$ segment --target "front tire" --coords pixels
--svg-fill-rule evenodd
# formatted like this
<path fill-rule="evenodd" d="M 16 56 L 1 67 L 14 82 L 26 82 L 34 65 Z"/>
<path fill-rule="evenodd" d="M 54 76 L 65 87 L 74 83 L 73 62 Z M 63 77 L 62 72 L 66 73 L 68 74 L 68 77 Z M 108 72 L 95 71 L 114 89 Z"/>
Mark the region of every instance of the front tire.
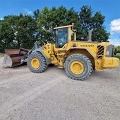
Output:
<path fill-rule="evenodd" d="M 70 56 L 66 59 L 64 66 L 65 71 L 68 77 L 75 80 L 84 80 L 88 78 L 91 74 L 93 70 L 91 61 L 90 60 L 88 57 L 82 54 L 74 54 Z"/>
<path fill-rule="evenodd" d="M 44 72 L 47 68 L 46 60 L 45 60 L 44 56 L 40 53 L 34 52 L 36 53 L 31 53 L 28 58 L 27 63 L 27 65 L 30 70 L 31 71 L 35 73 L 40 73 Z"/>

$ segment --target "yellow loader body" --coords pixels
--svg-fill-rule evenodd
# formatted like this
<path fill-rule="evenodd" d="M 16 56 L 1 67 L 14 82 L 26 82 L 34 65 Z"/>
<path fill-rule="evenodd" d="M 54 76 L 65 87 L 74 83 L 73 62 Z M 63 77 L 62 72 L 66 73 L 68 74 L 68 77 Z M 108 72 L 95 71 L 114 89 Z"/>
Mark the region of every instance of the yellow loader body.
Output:
<path fill-rule="evenodd" d="M 91 60 L 92 64 L 95 69 L 95 70 L 99 70 L 100 71 L 106 69 L 110 69 L 118 67 L 120 62 L 119 63 L 119 59 L 115 57 L 106 57 L 106 52 L 105 52 L 108 45 L 109 47 L 110 43 L 105 43 L 105 42 L 98 44 L 100 43 L 96 43 L 90 42 L 89 43 L 82 41 L 84 42 L 79 41 L 81 42 L 75 41 L 76 42 L 72 41 L 69 41 L 66 45 L 61 48 L 57 48 L 56 49 L 55 44 L 50 44 L 50 43 L 45 45 L 44 47 L 44 51 L 47 51 L 43 53 L 47 54 L 45 55 L 50 57 L 47 57 L 50 59 L 51 63 L 56 65 L 60 68 L 63 68 L 64 66 L 64 62 L 65 58 L 66 58 L 73 54 L 80 53 L 85 55 Z M 104 46 L 104 50 L 103 52 L 100 48 L 100 52 L 98 48 L 99 45 Z M 56 56 L 58 57 L 55 57 Z"/>

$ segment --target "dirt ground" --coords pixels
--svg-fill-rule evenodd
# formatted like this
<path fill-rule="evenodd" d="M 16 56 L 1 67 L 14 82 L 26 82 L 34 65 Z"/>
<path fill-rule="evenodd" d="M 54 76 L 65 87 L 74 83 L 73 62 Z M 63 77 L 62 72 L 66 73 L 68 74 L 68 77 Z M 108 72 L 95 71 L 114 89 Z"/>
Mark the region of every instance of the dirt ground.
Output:
<path fill-rule="evenodd" d="M 40 74 L 30 72 L 27 66 L 23 66 L 12 68 L 3 68 L 2 63 L 3 58 L 0 58 L 0 120 L 120 120 L 120 67 L 110 70 L 106 70 L 102 72 L 97 72 L 93 73 L 91 77 L 84 81 L 70 80 L 66 75 L 63 69 L 59 69 L 56 67 L 50 67 L 43 73 L 38 73 Z"/>

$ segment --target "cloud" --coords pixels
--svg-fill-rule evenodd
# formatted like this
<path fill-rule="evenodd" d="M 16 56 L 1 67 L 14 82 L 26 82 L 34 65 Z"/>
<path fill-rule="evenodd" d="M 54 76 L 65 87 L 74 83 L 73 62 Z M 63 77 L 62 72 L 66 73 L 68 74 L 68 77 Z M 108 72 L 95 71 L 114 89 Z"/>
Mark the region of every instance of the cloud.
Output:
<path fill-rule="evenodd" d="M 32 14 L 32 11 L 31 11 L 27 9 L 24 10 L 28 13 L 26 14 Z"/>
<path fill-rule="evenodd" d="M 115 19 L 112 21 L 111 22 L 110 26 L 110 30 L 112 34 L 115 33 L 120 33 L 120 17 L 119 19 Z"/>
<path fill-rule="evenodd" d="M 4 18 L 0 18 L 0 20 L 4 20 Z"/>
<path fill-rule="evenodd" d="M 112 44 L 116 46 L 120 46 L 120 40 L 118 39 L 109 39 L 109 40 Z"/>

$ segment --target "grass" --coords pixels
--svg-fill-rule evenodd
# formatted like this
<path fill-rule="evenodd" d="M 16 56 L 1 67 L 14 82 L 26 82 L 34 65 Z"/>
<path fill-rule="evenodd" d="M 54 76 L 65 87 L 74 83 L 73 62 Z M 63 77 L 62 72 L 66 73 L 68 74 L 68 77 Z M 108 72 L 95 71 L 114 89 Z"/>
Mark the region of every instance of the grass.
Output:
<path fill-rule="evenodd" d="M 117 54 L 113 56 L 116 57 L 120 59 L 120 53 L 117 53 Z"/>
<path fill-rule="evenodd" d="M 2 53 L 0 53 L 0 57 L 3 57 L 5 55 Z"/>

